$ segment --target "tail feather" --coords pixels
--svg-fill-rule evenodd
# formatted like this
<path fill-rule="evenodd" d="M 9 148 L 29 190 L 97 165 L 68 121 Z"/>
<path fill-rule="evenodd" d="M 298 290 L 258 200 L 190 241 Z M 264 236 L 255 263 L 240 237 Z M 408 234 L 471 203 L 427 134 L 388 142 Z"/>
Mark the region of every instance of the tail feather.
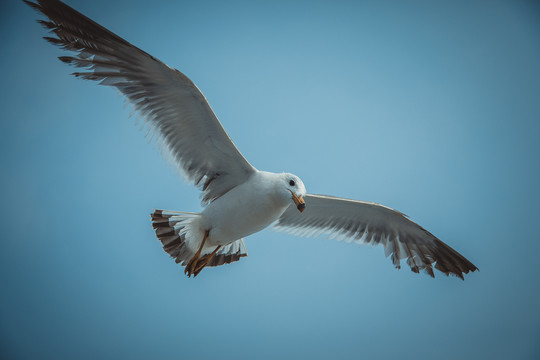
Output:
<path fill-rule="evenodd" d="M 233 242 L 228 245 L 221 248 L 215 255 L 212 259 L 207 266 L 219 266 L 228 263 L 234 262 L 240 260 L 240 258 L 247 256 L 247 251 L 242 238 Z"/>
<path fill-rule="evenodd" d="M 157 238 L 161 241 L 164 251 L 174 258 L 176 263 L 181 263 L 182 267 L 186 265 L 196 252 L 198 245 L 194 246 L 187 237 L 189 228 L 192 221 L 199 218 L 200 214 L 194 213 L 163 210 L 156 210 L 151 215 L 152 225 L 155 230 Z M 247 256 L 247 251 L 242 238 L 221 248 L 210 261 L 207 266 L 219 266 L 237 261 L 241 258 Z"/>
<path fill-rule="evenodd" d="M 174 258 L 176 263 L 182 263 L 181 265 L 186 265 L 194 253 L 187 244 L 186 239 L 186 227 L 192 219 L 199 215 L 198 214 L 192 213 L 179 212 L 162 210 L 157 210 L 151 214 L 152 224 L 158 238 L 162 243 L 164 251 Z"/>

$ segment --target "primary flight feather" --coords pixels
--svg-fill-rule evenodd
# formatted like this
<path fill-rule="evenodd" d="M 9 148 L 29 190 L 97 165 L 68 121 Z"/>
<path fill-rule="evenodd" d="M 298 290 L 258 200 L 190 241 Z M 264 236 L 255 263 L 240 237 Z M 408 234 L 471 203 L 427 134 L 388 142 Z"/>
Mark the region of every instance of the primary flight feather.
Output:
<path fill-rule="evenodd" d="M 462 275 L 478 269 L 460 254 L 399 212 L 379 204 L 320 195 L 307 194 L 303 181 L 293 174 L 267 172 L 256 169 L 243 157 L 222 126 L 202 93 L 191 80 L 179 71 L 168 66 L 58 0 L 39 0 L 35 3 L 23 0 L 27 4 L 45 15 L 49 20 L 39 22 L 53 33 L 55 37 L 44 37 L 50 42 L 72 52 L 72 56 L 61 56 L 60 60 L 83 70 L 72 75 L 117 88 L 142 115 L 157 137 L 162 148 L 185 177 L 201 189 L 204 210 L 200 213 L 157 210 L 151 215 L 153 227 L 166 252 L 185 267 L 185 274 L 196 276 L 207 266 L 216 266 L 237 261 L 248 254 L 242 238 L 274 224 L 273 229 L 303 236 L 326 235 L 362 243 L 381 244 L 398 269 L 403 258 L 414 272 L 424 271 L 433 277 L 433 266 L 447 275 L 452 274 L 464 279 Z"/>

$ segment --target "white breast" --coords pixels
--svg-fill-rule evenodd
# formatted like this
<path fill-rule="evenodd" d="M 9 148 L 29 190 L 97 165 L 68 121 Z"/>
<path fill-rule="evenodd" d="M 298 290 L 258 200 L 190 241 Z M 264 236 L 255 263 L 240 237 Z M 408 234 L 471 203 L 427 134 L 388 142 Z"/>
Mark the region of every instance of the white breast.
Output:
<path fill-rule="evenodd" d="M 264 229 L 278 219 L 288 206 L 290 202 L 284 202 L 282 198 L 276 197 L 274 188 L 275 184 L 274 178 L 275 174 L 263 172 L 256 172 L 249 180 L 233 189 L 210 204 L 202 213 L 202 226 L 210 230 L 209 243 L 215 245 L 224 245 Z"/>

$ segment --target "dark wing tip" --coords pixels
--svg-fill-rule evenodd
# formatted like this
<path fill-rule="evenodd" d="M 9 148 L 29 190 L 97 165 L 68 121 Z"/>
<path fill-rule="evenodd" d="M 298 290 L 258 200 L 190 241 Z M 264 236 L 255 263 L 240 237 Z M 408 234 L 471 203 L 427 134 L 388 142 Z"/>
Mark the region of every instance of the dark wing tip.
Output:
<path fill-rule="evenodd" d="M 426 232 L 433 241 L 430 243 L 422 243 L 402 233 L 397 237 L 391 238 L 383 245 L 390 248 L 391 258 L 394 266 L 399 270 L 401 260 L 405 259 L 412 272 L 417 273 L 423 272 L 434 278 L 435 276 L 433 267 L 447 276 L 452 275 L 464 280 L 464 275 L 478 270 L 478 268 L 458 252 L 431 234 Z"/>
<path fill-rule="evenodd" d="M 34 10 L 41 11 L 41 6 L 38 4 L 27 0 L 23 0 L 23 2 L 27 4 L 29 6 L 33 8 Z"/>

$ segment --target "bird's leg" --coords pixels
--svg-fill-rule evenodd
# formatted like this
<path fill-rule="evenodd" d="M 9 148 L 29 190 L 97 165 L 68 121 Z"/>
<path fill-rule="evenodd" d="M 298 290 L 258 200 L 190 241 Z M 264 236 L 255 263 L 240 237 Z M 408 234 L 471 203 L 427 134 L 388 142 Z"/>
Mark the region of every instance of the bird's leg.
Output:
<path fill-rule="evenodd" d="M 196 277 L 204 267 L 208 265 L 208 264 L 217 252 L 221 247 L 221 245 L 220 245 L 215 248 L 212 253 L 204 255 L 205 256 L 200 257 L 195 267 L 194 273 L 194 277 Z"/>
<path fill-rule="evenodd" d="M 186 266 L 184 272 L 186 274 L 187 274 L 189 278 L 195 271 L 202 250 L 209 235 L 209 230 L 205 230 L 204 236 L 200 246 L 198 250 L 195 254 L 190 260 Z"/>

